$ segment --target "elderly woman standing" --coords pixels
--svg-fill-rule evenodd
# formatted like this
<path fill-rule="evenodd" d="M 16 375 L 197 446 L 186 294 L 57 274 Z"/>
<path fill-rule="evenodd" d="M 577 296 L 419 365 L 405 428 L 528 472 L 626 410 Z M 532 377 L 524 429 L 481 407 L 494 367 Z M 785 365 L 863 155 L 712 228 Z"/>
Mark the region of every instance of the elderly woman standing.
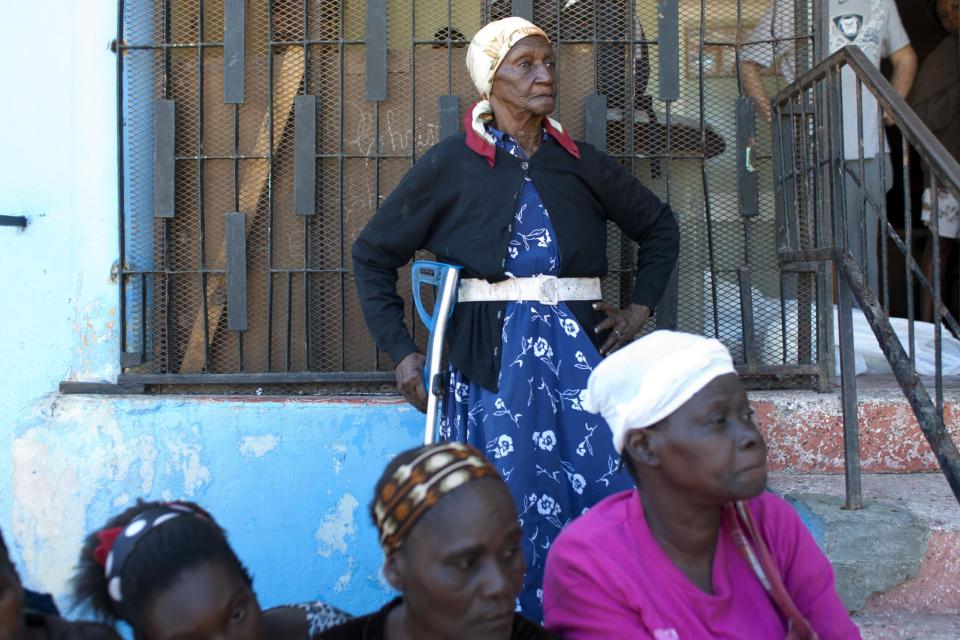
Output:
<path fill-rule="evenodd" d="M 757 640 L 851 640 L 861 638 L 836 592 L 833 570 L 794 510 L 784 499 L 764 491 L 767 477 L 765 444 L 753 421 L 750 405 L 726 347 L 714 339 L 660 330 L 633 343 L 598 366 L 590 378 L 585 404 L 604 415 L 613 433 L 613 440 L 637 486 L 607 498 L 565 530 L 554 543 L 546 569 L 544 608 L 547 628 L 570 640 L 659 640 L 697 638 L 749 638 Z"/>
<path fill-rule="evenodd" d="M 485 451 L 505 478 L 519 508 L 528 570 L 519 606 L 526 615 L 539 620 L 542 572 L 547 548 L 565 524 L 603 497 L 626 486 L 624 477 L 616 474 L 616 454 L 603 434 L 603 420 L 583 411 L 579 397 L 600 357 L 619 348 L 639 332 L 662 295 L 678 254 L 678 227 L 670 209 L 612 159 L 586 143 L 574 142 L 561 124 L 547 116 L 555 109 L 557 84 L 554 53 L 546 33 L 524 19 L 513 17 L 491 23 L 478 32 L 468 47 L 467 66 L 482 99 L 465 116 L 466 134 L 442 140 L 418 161 L 376 213 L 353 246 L 354 271 L 366 321 L 379 347 L 394 359 L 399 390 L 409 402 L 423 411 L 426 401 L 422 377 L 423 360 L 403 323 L 403 304 L 396 292 L 397 270 L 423 248 L 440 260 L 464 268 L 457 305 L 448 333 L 450 366 L 441 437 L 466 441 Z M 607 221 L 613 221 L 639 245 L 636 279 L 631 305 L 617 311 L 602 302 L 599 278 L 607 273 Z"/>

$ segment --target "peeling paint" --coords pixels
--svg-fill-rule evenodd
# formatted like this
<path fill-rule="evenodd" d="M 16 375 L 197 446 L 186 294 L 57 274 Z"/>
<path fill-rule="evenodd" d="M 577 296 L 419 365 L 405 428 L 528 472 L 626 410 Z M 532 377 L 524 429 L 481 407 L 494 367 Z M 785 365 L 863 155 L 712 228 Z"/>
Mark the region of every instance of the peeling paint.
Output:
<path fill-rule="evenodd" d="M 344 459 L 345 459 L 348 451 L 347 447 L 341 443 L 335 443 L 331 448 L 335 454 L 332 458 L 332 462 L 335 476 L 340 476 L 343 468 Z"/>
<path fill-rule="evenodd" d="M 383 590 L 388 591 L 393 590 L 393 586 L 389 583 L 384 573 L 383 568 L 383 564 L 381 563 L 378 570 L 376 574 L 376 579 L 377 583 Z"/>
<path fill-rule="evenodd" d="M 37 434 L 29 434 L 24 438 L 15 440 L 13 447 L 14 474 L 13 485 L 15 499 L 13 513 L 13 536 L 19 543 L 29 583 L 45 588 L 51 585 L 64 584 L 70 577 L 70 568 L 75 565 L 77 545 L 63 544 L 66 540 L 80 541 L 84 534 L 84 499 L 77 500 L 78 495 L 86 493 L 81 485 L 80 476 L 71 466 L 57 464 L 46 444 Z"/>
<path fill-rule="evenodd" d="M 350 586 L 352 582 L 354 572 L 356 567 L 356 563 L 352 557 L 347 557 L 347 570 L 337 578 L 332 587 L 335 593 L 340 593 L 345 592 Z"/>
<path fill-rule="evenodd" d="M 334 585 L 334 591 L 339 593 L 345 591 L 349 587 L 352 577 L 352 573 L 346 573 L 338 578 Z"/>
<path fill-rule="evenodd" d="M 201 446 L 196 443 L 189 443 L 182 441 L 167 441 L 168 451 L 171 457 L 168 464 L 181 472 L 183 477 L 184 498 L 195 495 L 199 489 L 208 483 L 211 478 L 210 470 L 201 463 Z"/>
<path fill-rule="evenodd" d="M 271 434 L 266 435 L 252 436 L 244 436 L 241 440 L 238 449 L 242 457 L 248 461 L 253 458 L 260 458 L 269 452 L 277 448 L 281 439 L 276 436 Z"/>
<path fill-rule="evenodd" d="M 318 554 L 323 557 L 329 557 L 335 552 L 346 554 L 348 549 L 347 537 L 355 535 L 357 531 L 357 524 L 355 518 L 355 513 L 360 504 L 352 494 L 346 493 L 340 499 L 335 509 L 323 516 L 319 526 L 315 533 L 315 538 L 318 543 Z"/>
<path fill-rule="evenodd" d="M 77 381 L 97 381 L 114 379 L 118 372 L 118 357 L 116 353 L 119 336 L 119 330 L 115 320 L 111 319 L 111 310 L 116 310 L 95 299 L 82 304 L 81 300 L 90 300 L 84 294 L 84 275 L 78 274 L 71 323 L 74 344 L 72 365 L 66 379 Z"/>
<path fill-rule="evenodd" d="M 101 488 L 132 487 L 141 495 L 149 496 L 153 489 L 157 454 L 152 434 L 139 434 L 128 437 L 118 423 L 113 404 L 105 401 L 87 402 L 80 400 L 46 399 L 32 410 L 34 426 L 15 436 L 12 449 L 13 491 L 13 532 L 20 546 L 26 573 L 32 584 L 54 591 L 66 581 L 75 563 L 77 550 L 90 525 L 86 515 Z M 197 484 L 204 476 L 190 452 L 198 446 L 182 443 L 186 461 L 181 466 L 185 484 Z M 118 491 L 109 501 L 113 509 L 128 505 L 133 499 L 128 491 Z"/>

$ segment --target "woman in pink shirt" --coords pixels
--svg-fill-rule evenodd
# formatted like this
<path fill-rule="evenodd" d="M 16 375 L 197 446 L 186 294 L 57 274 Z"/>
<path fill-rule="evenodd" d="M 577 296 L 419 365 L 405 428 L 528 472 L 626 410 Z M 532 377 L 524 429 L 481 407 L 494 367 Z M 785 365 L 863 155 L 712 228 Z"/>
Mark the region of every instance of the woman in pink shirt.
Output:
<path fill-rule="evenodd" d="M 726 349 L 719 341 L 663 330 L 647 336 L 607 358 L 592 373 L 584 401 L 589 410 L 603 414 L 613 433 L 614 443 L 637 488 L 610 496 L 566 528 L 555 541 L 548 556 L 544 586 L 545 627 L 570 640 L 830 639 L 861 638 L 837 594 L 831 566 L 793 509 L 782 499 L 766 491 L 766 447 L 752 420 L 753 413 Z"/>

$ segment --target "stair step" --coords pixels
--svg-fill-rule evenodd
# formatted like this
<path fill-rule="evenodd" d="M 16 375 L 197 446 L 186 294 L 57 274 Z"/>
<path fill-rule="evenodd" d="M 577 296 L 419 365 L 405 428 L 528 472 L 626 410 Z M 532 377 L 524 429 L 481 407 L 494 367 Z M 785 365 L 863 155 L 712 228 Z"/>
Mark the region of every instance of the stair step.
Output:
<path fill-rule="evenodd" d="M 894 613 L 872 615 L 854 618 L 856 623 L 860 629 L 864 640 L 957 640 L 960 636 L 960 614 L 914 614 Z"/>
<path fill-rule="evenodd" d="M 781 391 L 756 391 L 749 394 L 756 416 L 756 421 L 768 444 L 770 468 L 776 470 L 823 473 L 844 473 L 844 457 L 841 400 L 839 390 L 824 394 L 804 390 Z M 862 471 L 879 473 L 931 472 L 938 470 L 937 462 L 913 415 L 910 406 L 892 376 L 865 376 L 858 379 L 858 407 Z M 945 381 L 945 417 L 948 429 L 955 442 L 960 442 L 960 383 L 952 379 Z M 933 387 L 931 383 L 927 389 L 932 393 Z"/>
<path fill-rule="evenodd" d="M 862 481 L 865 510 L 853 511 L 844 509 L 844 479 L 841 475 L 772 472 L 769 487 L 792 503 L 833 565 L 837 576 L 838 591 L 849 609 L 866 616 L 893 614 L 947 614 L 960 612 L 960 508 L 944 477 L 940 473 L 880 474 L 863 474 Z"/>

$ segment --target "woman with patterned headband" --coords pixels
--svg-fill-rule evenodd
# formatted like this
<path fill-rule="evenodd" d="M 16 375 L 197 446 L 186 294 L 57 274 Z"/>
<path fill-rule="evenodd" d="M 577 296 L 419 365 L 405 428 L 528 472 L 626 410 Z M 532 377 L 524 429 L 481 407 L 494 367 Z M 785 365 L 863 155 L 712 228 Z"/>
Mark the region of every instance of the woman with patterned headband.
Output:
<path fill-rule="evenodd" d="M 405 451 L 390 462 L 377 484 L 370 510 L 385 555 L 384 576 L 401 595 L 373 614 L 353 619 L 324 633 L 320 640 L 549 640 L 556 637 L 514 612 L 524 573 L 524 562 L 520 547 L 522 532 L 511 496 L 499 473 L 479 451 L 468 445 L 453 442 Z"/>
<path fill-rule="evenodd" d="M 548 116 L 556 107 L 557 81 L 554 50 L 544 30 L 517 16 L 488 23 L 474 35 L 467 52 L 467 66 L 481 99 L 465 114 L 465 133 L 441 141 L 420 158 L 378 210 L 353 246 L 354 273 L 366 321 L 379 347 L 393 359 L 399 390 L 410 403 L 424 411 L 423 359 L 404 324 L 403 302 L 396 292 L 397 271 L 422 249 L 433 253 L 439 261 L 463 266 L 458 300 L 447 334 L 450 357 L 441 438 L 468 442 L 486 453 L 507 481 L 522 519 L 523 549 L 529 569 L 520 599 L 520 610 L 534 621 L 541 618 L 540 588 L 546 551 L 563 526 L 602 498 L 630 485 L 627 476 L 616 473 L 616 455 L 605 438 L 602 418 L 583 412 L 579 398 L 590 372 L 604 355 L 628 343 L 642 328 L 663 293 L 678 256 L 678 229 L 672 210 L 614 160 L 585 142 L 575 142 L 562 124 Z M 611 221 L 639 246 L 634 287 L 628 305 L 617 311 L 604 303 L 599 279 L 607 273 L 607 231 Z"/>
<path fill-rule="evenodd" d="M 89 607 L 103 620 L 112 623 L 122 620 L 131 626 L 137 639 L 160 640 L 171 638 L 250 640 L 314 640 L 323 630 L 347 619 L 347 614 L 320 602 L 262 611 L 249 574 L 228 543 L 225 533 L 206 511 L 194 504 L 185 502 L 165 503 L 139 501 L 136 505 L 110 520 L 104 528 L 89 536 L 83 548 L 73 584 L 76 601 Z"/>
<path fill-rule="evenodd" d="M 599 365 L 591 375 L 585 401 L 589 409 L 603 414 L 613 434 L 613 443 L 636 482 L 636 488 L 608 497 L 562 532 L 550 552 L 544 584 L 544 608 L 547 627 L 569 640 L 669 640 L 749 638 L 753 640 L 853 640 L 861 638 L 836 591 L 832 568 L 793 508 L 783 499 L 766 491 L 766 448 L 728 350 L 717 340 L 659 330 L 633 343 Z"/>

